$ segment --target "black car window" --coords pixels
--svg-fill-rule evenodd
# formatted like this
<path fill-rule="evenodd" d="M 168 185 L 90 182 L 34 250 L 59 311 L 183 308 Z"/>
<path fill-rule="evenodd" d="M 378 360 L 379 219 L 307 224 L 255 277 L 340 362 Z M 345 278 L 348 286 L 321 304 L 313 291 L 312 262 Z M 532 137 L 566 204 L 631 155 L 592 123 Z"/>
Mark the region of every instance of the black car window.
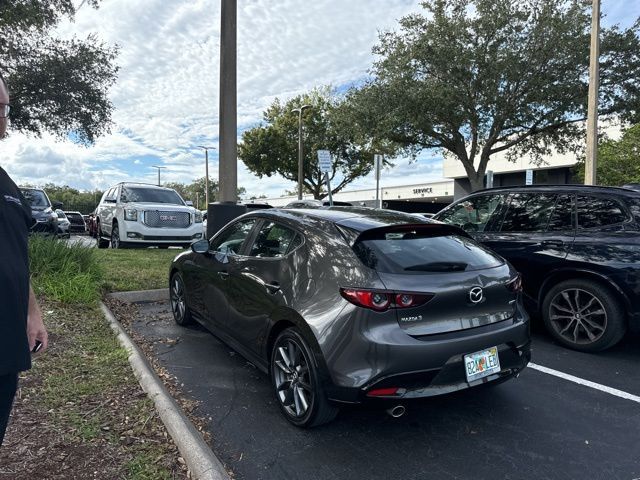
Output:
<path fill-rule="evenodd" d="M 493 214 L 497 210 L 504 200 L 504 195 L 500 194 L 494 194 L 492 195 L 481 195 L 472 197 L 452 206 L 435 217 L 437 220 L 458 226 L 469 232 L 481 232 L 486 230 Z"/>
<path fill-rule="evenodd" d="M 574 230 L 575 226 L 574 204 L 572 195 L 565 194 L 567 195 L 558 195 L 555 207 L 548 224 L 547 231 L 563 231 Z"/>
<path fill-rule="evenodd" d="M 612 199 L 592 196 L 578 195 L 577 200 L 578 226 L 585 229 L 617 224 L 621 223 L 627 220 L 627 216 L 619 203 Z"/>
<path fill-rule="evenodd" d="M 211 243 L 210 250 L 220 252 L 226 254 L 238 254 L 242 251 L 242 246 L 248 237 L 255 223 L 255 219 L 247 219 L 249 220 L 240 221 L 227 228 L 227 229 Z"/>
<path fill-rule="evenodd" d="M 541 232 L 545 231 L 556 201 L 556 195 L 552 194 L 528 193 L 513 194 L 500 229 L 503 232 Z"/>
<path fill-rule="evenodd" d="M 249 256 L 268 258 L 281 257 L 287 253 L 292 242 L 296 236 L 296 232 L 284 226 L 271 222 L 266 222 L 257 234 L 250 251 Z"/>
<path fill-rule="evenodd" d="M 365 265 L 380 272 L 391 273 L 416 274 L 469 271 L 494 267 L 502 264 L 502 260 L 491 252 L 468 238 L 455 235 L 440 235 L 411 228 L 404 231 L 377 232 L 372 236 L 367 236 L 354 244 L 353 249 L 356 254 Z"/>

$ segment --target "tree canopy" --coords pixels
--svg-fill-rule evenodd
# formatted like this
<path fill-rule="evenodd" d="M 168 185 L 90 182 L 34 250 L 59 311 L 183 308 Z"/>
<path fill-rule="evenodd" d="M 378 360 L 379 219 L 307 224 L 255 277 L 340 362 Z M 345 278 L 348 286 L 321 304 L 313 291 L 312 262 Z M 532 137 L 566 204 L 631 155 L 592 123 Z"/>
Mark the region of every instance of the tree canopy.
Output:
<path fill-rule="evenodd" d="M 76 9 L 72 0 L 1 0 L 0 8 L 0 71 L 9 85 L 12 105 L 11 112 L 12 130 L 34 133 L 39 135 L 47 131 L 61 137 L 71 136 L 81 143 L 92 144 L 98 136 L 109 131 L 113 106 L 107 97 L 108 88 L 115 82 L 118 69 L 114 62 L 117 53 L 116 49 L 105 45 L 92 35 L 84 39 L 59 39 L 52 34 L 55 28 L 64 18 L 73 19 Z M 93 8 L 97 8 L 99 0 L 89 0 L 84 3 Z"/>
<path fill-rule="evenodd" d="M 432 0 L 421 3 L 427 14 L 414 14 L 401 19 L 399 31 L 383 33 L 373 52 L 379 56 L 371 71 L 373 77 L 362 86 L 351 90 L 347 96 L 346 109 L 353 125 L 373 139 L 386 139 L 395 145 L 396 151 L 414 155 L 424 148 L 438 148 L 462 162 L 473 190 L 482 188 L 487 165 L 492 155 L 505 150 L 508 157 L 530 155 L 539 161 L 554 148 L 561 152 L 578 151 L 583 140 L 588 92 L 588 73 L 591 5 L 581 0 L 503 0 Z M 624 120 L 635 120 L 640 115 L 640 20 L 632 27 L 623 31 L 617 26 L 601 30 L 600 83 L 600 115 L 618 115 Z"/>
<path fill-rule="evenodd" d="M 264 123 L 244 132 L 239 147 L 239 156 L 249 170 L 261 178 L 277 174 L 293 182 L 298 182 L 298 113 L 291 111 L 303 105 L 311 105 L 310 109 L 305 109 L 302 116 L 304 153 L 303 188 L 313 194 L 315 199 L 321 199 L 328 195 L 323 175 L 318 168 L 317 150 L 329 150 L 333 157 L 333 166 L 329 176 L 334 194 L 356 179 L 368 174 L 373 169 L 373 156 L 375 145 L 364 141 L 362 136 L 352 129 L 348 118 L 344 116 L 341 107 L 342 99 L 327 86 L 295 97 L 283 103 L 277 98 L 263 114 Z M 375 153 L 385 153 L 378 148 Z"/>
<path fill-rule="evenodd" d="M 640 183 L 640 124 L 636 124 L 624 132 L 622 137 L 618 140 L 605 139 L 600 142 L 598 148 L 597 173 L 598 184 L 609 186 L 621 186 L 628 183 Z M 584 162 L 581 162 L 577 169 L 577 175 L 580 180 L 584 180 Z"/>

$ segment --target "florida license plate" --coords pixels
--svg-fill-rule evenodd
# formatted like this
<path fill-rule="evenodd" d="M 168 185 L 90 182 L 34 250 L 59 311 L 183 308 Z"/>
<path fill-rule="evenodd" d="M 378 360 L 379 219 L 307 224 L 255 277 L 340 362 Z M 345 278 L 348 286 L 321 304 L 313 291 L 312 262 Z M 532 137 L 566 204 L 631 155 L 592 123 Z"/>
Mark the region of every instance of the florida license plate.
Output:
<path fill-rule="evenodd" d="M 500 365 L 497 347 L 492 347 L 492 348 L 482 351 L 469 354 L 464 356 L 465 369 L 467 381 L 470 382 L 490 375 L 501 370 Z"/>

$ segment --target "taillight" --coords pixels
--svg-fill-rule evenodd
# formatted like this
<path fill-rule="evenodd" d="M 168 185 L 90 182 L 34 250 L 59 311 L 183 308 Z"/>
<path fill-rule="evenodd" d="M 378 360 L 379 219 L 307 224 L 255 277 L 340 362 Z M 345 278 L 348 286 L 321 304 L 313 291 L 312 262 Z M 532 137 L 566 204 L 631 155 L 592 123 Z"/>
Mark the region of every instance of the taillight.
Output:
<path fill-rule="evenodd" d="M 506 285 L 509 290 L 515 293 L 519 293 L 522 292 L 522 280 L 520 275 L 518 274 L 516 277 L 509 281 Z"/>
<path fill-rule="evenodd" d="M 405 308 L 414 307 L 422 305 L 432 298 L 433 294 L 420 294 L 396 292 L 372 290 L 341 288 L 340 293 L 344 298 L 355 305 L 379 311 L 383 311 L 389 308 Z"/>

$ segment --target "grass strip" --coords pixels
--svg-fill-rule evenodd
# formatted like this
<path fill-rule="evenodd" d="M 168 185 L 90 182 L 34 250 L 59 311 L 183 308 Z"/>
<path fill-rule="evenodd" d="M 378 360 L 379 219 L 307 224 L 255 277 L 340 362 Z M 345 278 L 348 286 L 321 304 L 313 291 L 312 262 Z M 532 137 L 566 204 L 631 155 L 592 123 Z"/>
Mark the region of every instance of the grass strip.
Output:
<path fill-rule="evenodd" d="M 0 452 L 0 468 L 14 473 L 10 478 L 17 480 L 48 472 L 47 478 L 78 478 L 94 478 L 99 471 L 100 478 L 124 478 L 132 480 L 161 480 L 185 477 L 184 467 L 177 462 L 178 453 L 157 416 L 153 404 L 142 391 L 130 368 L 126 352 L 120 345 L 98 307 L 101 290 L 111 283 L 105 273 L 115 276 L 115 264 L 104 265 L 107 252 L 120 260 L 122 266 L 131 263 L 118 251 L 103 252 L 53 239 L 34 237 L 30 240 L 30 263 L 33 287 L 40 299 L 45 322 L 50 335 L 50 350 L 35 357 L 33 369 L 21 378 L 21 391 L 4 445 Z M 147 259 L 137 265 L 150 264 L 159 259 L 163 260 L 165 280 L 171 255 L 157 251 L 152 254 L 145 252 Z M 136 282 L 132 273 L 121 285 L 134 285 L 150 289 L 146 269 L 135 268 L 143 278 Z M 162 267 L 156 267 L 158 287 Z M 30 456 L 24 455 L 24 448 L 31 452 Z"/>

